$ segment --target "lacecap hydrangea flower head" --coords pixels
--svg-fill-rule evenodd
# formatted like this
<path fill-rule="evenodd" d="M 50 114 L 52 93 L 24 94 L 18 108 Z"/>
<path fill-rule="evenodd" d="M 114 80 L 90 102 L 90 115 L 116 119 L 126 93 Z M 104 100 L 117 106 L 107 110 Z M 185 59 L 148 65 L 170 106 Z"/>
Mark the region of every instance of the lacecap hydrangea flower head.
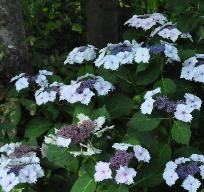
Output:
<path fill-rule="evenodd" d="M 96 49 L 95 47 L 91 45 L 86 45 L 88 46 L 82 46 L 74 48 L 68 55 L 65 61 L 64 60 L 64 64 L 81 64 L 85 62 L 94 60 L 96 56 Z"/>
<path fill-rule="evenodd" d="M 204 156 L 202 155 L 197 154 L 193 154 L 188 158 L 182 157 L 178 158 L 173 161 L 169 161 L 166 165 L 165 169 L 163 173 L 163 177 L 167 185 L 171 186 L 176 184 L 176 181 L 179 180 L 182 182 L 180 186 L 189 192 L 197 192 L 201 185 L 201 180 L 204 179 Z"/>
<path fill-rule="evenodd" d="M 160 41 L 160 44 L 152 45 L 146 47 L 150 47 L 149 48 L 150 53 L 156 54 L 160 54 L 164 53 L 164 54 L 167 59 L 166 63 L 172 63 L 174 61 L 180 62 L 180 58 L 178 54 L 178 50 L 174 44 L 163 41 Z"/>
<path fill-rule="evenodd" d="M 196 54 L 195 56 L 188 59 L 184 61 L 181 72 L 180 78 L 183 78 L 187 80 L 192 81 L 204 83 L 204 54 Z"/>
<path fill-rule="evenodd" d="M 115 126 L 104 126 L 105 122 L 105 117 L 101 116 L 94 120 L 90 120 L 92 119 L 86 115 L 82 114 L 78 114 L 77 117 L 79 121 L 75 124 L 72 124 L 66 125 L 57 130 L 55 130 L 55 134 L 50 134 L 47 136 L 45 136 L 44 143 L 46 144 L 50 144 L 55 145 L 60 147 L 69 148 L 69 152 L 75 156 L 83 155 L 85 156 L 89 156 L 94 154 L 101 153 L 101 150 L 97 149 L 92 145 L 91 140 L 92 137 L 95 136 L 98 138 L 100 138 L 104 132 L 113 128 Z M 72 150 L 72 146 L 78 146 L 79 150 L 77 152 L 76 150 Z"/>
<path fill-rule="evenodd" d="M 47 76 L 51 76 L 53 73 L 49 71 L 45 70 L 39 70 L 39 73 L 36 75 L 28 75 L 24 73 L 22 73 L 18 75 L 13 77 L 10 82 L 14 82 L 15 80 L 15 86 L 17 91 L 19 91 L 23 89 L 28 88 L 30 83 L 32 84 L 35 83 L 39 86 L 41 87 L 45 87 L 49 85 L 48 84 Z"/>
<path fill-rule="evenodd" d="M 139 145 L 133 145 L 125 143 L 116 143 L 112 146 L 115 150 L 115 154 L 110 158 L 109 162 L 104 162 L 100 161 L 96 163 L 95 167 L 95 171 L 94 178 L 96 182 L 100 182 L 107 179 L 112 179 L 113 177 L 117 184 L 123 184 L 130 185 L 134 183 L 134 177 L 136 176 L 137 172 L 134 168 L 128 167 L 131 161 L 135 160 L 144 162 L 149 163 L 151 157 L 147 149 L 144 148 Z"/>
<path fill-rule="evenodd" d="M 77 79 L 76 81 L 72 80 L 70 85 L 66 85 L 63 83 L 54 82 L 50 84 L 45 76 L 52 75 L 52 72 L 47 71 L 45 70 L 41 70 L 37 76 L 27 76 L 27 75 L 23 73 L 19 75 L 12 78 L 11 81 L 16 81 L 16 90 L 19 91 L 29 86 L 29 82 L 38 84 L 39 88 L 35 93 L 34 96 L 35 96 L 36 104 L 39 105 L 45 104 L 49 102 L 54 102 L 58 97 L 60 101 L 61 100 L 65 100 L 70 103 L 72 104 L 73 103 L 80 102 L 83 104 L 88 105 L 91 100 L 91 99 L 95 94 L 96 93 L 100 96 L 104 96 L 114 89 L 113 85 L 109 82 L 104 80 L 103 78 L 99 76 L 95 76 L 91 74 L 87 74 L 78 78 Z"/>
<path fill-rule="evenodd" d="M 30 183 L 28 184 L 36 183 L 38 178 L 40 178 L 44 176 L 44 172 L 40 165 L 40 160 L 37 156 L 36 154 L 39 150 L 39 148 L 37 147 L 27 146 L 20 143 L 12 143 L 4 145 L 0 149 L 1 154 L 2 152 L 0 159 L 0 184 L 3 190 L 3 191 L 8 192 L 12 190 L 15 186 L 21 183 Z"/>
<path fill-rule="evenodd" d="M 163 110 L 169 113 L 173 113 L 175 118 L 181 121 L 186 122 L 191 122 L 192 118 L 191 112 L 194 110 L 200 110 L 202 102 L 200 98 L 192 94 L 188 93 L 187 92 L 184 96 L 185 100 L 170 101 L 167 96 L 161 95 L 161 88 L 157 88 L 151 91 L 147 91 L 147 92 L 144 96 L 145 101 L 141 104 L 141 113 L 144 114 L 151 114 L 154 108 L 156 108 L 159 110 Z"/>
<path fill-rule="evenodd" d="M 125 25 L 127 24 L 132 27 L 139 28 L 141 28 L 146 31 L 147 30 L 151 29 L 154 26 L 158 24 L 165 24 L 163 23 L 167 22 L 167 18 L 162 14 L 158 13 L 154 13 L 152 14 L 136 15 L 135 15 L 127 21 L 126 21 Z"/>
<path fill-rule="evenodd" d="M 122 43 L 114 44 L 109 43 L 107 46 L 99 51 L 99 56 L 94 63 L 98 67 L 103 66 L 105 69 L 116 70 L 118 69 L 120 65 L 128 64 L 132 64 L 134 62 L 139 63 L 143 62 L 144 63 L 148 63 L 150 58 L 149 49 L 145 47 L 143 47 L 135 41 L 132 41 L 132 43 L 127 40 Z"/>
<path fill-rule="evenodd" d="M 125 24 L 127 24 L 131 27 L 133 27 L 137 29 L 140 28 L 144 30 L 145 31 L 149 30 L 155 26 L 158 26 L 151 32 L 150 37 L 152 37 L 156 35 L 156 34 L 163 38 L 168 39 L 174 42 L 180 37 L 181 38 L 189 38 L 192 42 L 192 36 L 188 33 L 183 33 L 179 30 L 177 29 L 176 24 L 172 24 L 174 23 L 168 21 L 167 19 L 163 14 L 159 13 L 152 13 L 154 14 L 135 15 L 126 22 Z"/>
<path fill-rule="evenodd" d="M 103 78 L 99 76 L 95 76 L 91 74 L 86 74 L 86 75 L 79 77 L 76 81 L 72 81 L 70 85 L 64 85 L 60 87 L 59 96 L 60 94 L 60 100 L 65 100 L 70 103 L 73 103 L 80 102 L 83 104 L 88 105 L 91 100 L 91 98 L 96 94 L 92 91 L 94 91 L 94 89 L 99 96 L 103 96 L 107 95 L 110 91 L 114 89 L 113 85 L 109 82 L 104 80 Z"/>

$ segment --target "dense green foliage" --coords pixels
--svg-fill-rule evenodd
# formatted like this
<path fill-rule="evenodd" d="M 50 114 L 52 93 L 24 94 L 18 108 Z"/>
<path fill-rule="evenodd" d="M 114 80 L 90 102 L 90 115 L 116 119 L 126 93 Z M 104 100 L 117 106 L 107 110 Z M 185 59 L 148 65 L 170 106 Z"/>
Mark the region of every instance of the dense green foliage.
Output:
<path fill-rule="evenodd" d="M 112 71 L 101 68 L 96 68 L 92 62 L 82 65 L 63 65 L 67 53 L 75 47 L 85 44 L 84 38 L 85 24 L 83 10 L 79 0 L 42 0 L 36 1 L 30 0 L 22 1 L 27 39 L 34 72 L 40 69 L 46 69 L 54 72 L 54 76 L 50 77 L 51 82 L 57 81 L 69 84 L 71 80 L 87 73 L 91 73 L 102 76 L 117 88 L 106 97 L 96 97 L 87 106 L 79 103 L 73 104 L 62 102 L 49 103 L 38 107 L 33 98 L 33 90 L 27 89 L 19 92 L 8 82 L 3 81 L 0 85 L 0 139 L 1 143 L 15 142 L 21 140 L 25 143 L 35 145 L 41 145 L 46 134 L 51 133 L 65 123 L 71 123 L 76 121 L 76 114 L 82 112 L 93 117 L 98 114 L 107 117 L 108 123 L 116 126 L 109 134 L 111 141 L 105 137 L 96 144 L 104 151 L 103 155 L 84 158 L 75 158 L 66 151 L 53 146 L 48 149 L 48 156 L 41 161 L 45 171 L 45 176 L 34 186 L 25 186 L 25 192 L 38 192 L 42 191 L 55 192 L 61 191 L 65 192 L 125 192 L 130 191 L 134 192 L 179 191 L 183 191 L 177 186 L 170 188 L 164 184 L 162 175 L 166 162 L 180 156 L 188 156 L 194 153 L 204 153 L 203 136 L 204 110 L 193 113 L 193 121 L 189 124 L 173 120 L 168 114 L 160 112 L 149 115 L 140 114 L 140 106 L 143 101 L 143 97 L 147 90 L 160 86 L 164 94 L 173 100 L 181 99 L 186 92 L 194 93 L 204 101 L 203 93 L 204 89 L 203 84 L 179 79 L 182 64 L 177 62 L 166 65 L 164 57 L 156 55 L 147 64 L 121 66 L 118 71 Z M 120 0 L 120 12 L 127 12 L 127 18 L 120 18 L 121 21 L 126 20 L 134 14 L 140 14 L 158 12 L 168 16 L 172 22 L 176 22 L 179 30 L 191 33 L 194 41 L 178 40 L 177 45 L 182 62 L 196 53 L 203 53 L 204 47 L 204 2 L 197 0 Z M 152 159 L 149 165 L 141 165 L 133 186 L 128 187 L 124 185 L 116 185 L 111 182 L 97 184 L 93 178 L 94 168 L 96 161 L 108 159 L 111 155 L 111 145 L 115 142 L 125 142 L 133 144 L 140 144 L 149 149 Z M 149 38 L 144 31 L 125 27 L 120 28 L 121 41 L 135 39 L 146 44 L 153 44 L 158 42 L 158 38 Z M 0 51 L 0 60 L 3 55 L 3 47 Z"/>

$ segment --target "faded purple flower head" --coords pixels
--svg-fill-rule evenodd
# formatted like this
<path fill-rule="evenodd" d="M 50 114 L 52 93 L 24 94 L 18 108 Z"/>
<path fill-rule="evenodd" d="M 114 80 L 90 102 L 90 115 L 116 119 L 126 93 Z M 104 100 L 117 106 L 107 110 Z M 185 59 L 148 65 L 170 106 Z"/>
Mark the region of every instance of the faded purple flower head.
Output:
<path fill-rule="evenodd" d="M 169 103 L 168 97 L 166 96 L 158 96 L 156 97 L 155 106 L 160 110 L 162 110 L 166 108 L 168 103 Z"/>
<path fill-rule="evenodd" d="M 191 162 L 187 164 L 179 164 L 176 170 L 177 174 L 178 174 L 179 178 L 184 179 L 188 177 L 188 175 L 189 175 L 193 176 L 199 172 L 199 168 L 196 164 L 195 162 Z"/>
<path fill-rule="evenodd" d="M 128 45 L 124 44 L 120 44 L 122 45 L 112 45 L 108 47 L 108 51 L 109 50 L 111 55 L 115 55 L 119 53 L 120 52 L 126 52 L 124 51 L 131 52 L 132 51 L 132 47 Z"/>
<path fill-rule="evenodd" d="M 155 45 L 149 46 L 150 52 L 156 54 L 158 54 L 164 52 L 165 48 L 165 45 L 163 44 L 159 44 Z"/>
<path fill-rule="evenodd" d="M 28 80 L 30 83 L 34 83 L 36 81 L 37 77 L 37 75 L 33 75 L 32 77 L 32 75 L 28 75 Z"/>
<path fill-rule="evenodd" d="M 16 148 L 14 152 L 10 154 L 10 156 L 17 157 L 17 158 L 22 157 L 22 156 L 27 154 L 31 152 L 36 152 L 40 151 L 40 148 L 39 147 L 31 146 L 21 145 L 20 147 Z"/>
<path fill-rule="evenodd" d="M 89 80 L 85 80 L 81 81 L 81 83 L 79 87 L 77 89 L 77 93 L 81 94 L 81 92 L 82 94 L 85 88 L 93 89 L 94 88 L 94 84 L 95 84 L 97 80 L 95 79 L 87 79 Z"/>
<path fill-rule="evenodd" d="M 173 113 L 175 111 L 178 104 L 174 102 L 168 102 L 166 106 L 166 111 L 169 113 Z"/>
<path fill-rule="evenodd" d="M 74 125 L 76 124 L 66 126 L 58 130 L 57 134 L 62 137 L 69 138 L 70 138 L 76 143 L 80 143 L 84 142 L 84 140 L 88 138 L 92 132 L 95 126 L 95 124 L 94 122 L 90 120 L 85 120 L 87 121 L 84 121 L 78 125 Z"/>
<path fill-rule="evenodd" d="M 171 113 L 175 112 L 178 104 L 184 104 L 185 102 L 183 100 L 179 100 L 175 102 L 171 102 L 167 103 L 166 107 L 166 111 L 169 113 Z"/>
<path fill-rule="evenodd" d="M 195 66 L 196 66 L 196 67 L 204 64 L 204 60 L 203 59 L 199 59 Z"/>
<path fill-rule="evenodd" d="M 20 171 L 25 165 L 15 165 L 13 166 L 9 169 L 8 174 L 13 173 L 17 176 L 18 176 Z"/>
<path fill-rule="evenodd" d="M 117 150 L 115 154 L 110 160 L 110 168 L 115 169 L 119 169 L 121 165 L 122 166 L 128 166 L 129 163 L 133 157 L 134 156 L 133 153 L 130 153 L 126 151 L 121 150 Z"/>
<path fill-rule="evenodd" d="M 170 30 L 177 28 L 173 25 L 167 25 L 163 28 L 166 28 Z"/>
<path fill-rule="evenodd" d="M 46 86 L 44 90 L 48 92 L 53 91 L 57 92 L 58 94 L 60 90 L 60 86 L 48 86 L 47 88 Z"/>
<path fill-rule="evenodd" d="M 80 52 L 84 52 L 85 51 L 87 47 L 86 46 L 83 46 L 79 47 L 78 51 Z"/>

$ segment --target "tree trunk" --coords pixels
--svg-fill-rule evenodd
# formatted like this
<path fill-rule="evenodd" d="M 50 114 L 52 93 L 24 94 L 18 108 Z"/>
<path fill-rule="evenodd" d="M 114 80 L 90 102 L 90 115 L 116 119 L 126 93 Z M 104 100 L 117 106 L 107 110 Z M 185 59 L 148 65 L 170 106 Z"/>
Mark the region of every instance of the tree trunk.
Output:
<path fill-rule="evenodd" d="M 2 43 L 5 47 L 5 56 L 2 62 L 3 63 L 3 67 L 6 76 L 11 76 L 15 74 L 19 71 L 21 71 L 28 72 L 31 67 L 29 64 L 29 60 L 28 49 L 26 43 L 24 24 L 22 13 L 21 11 L 20 0 L 0 0 L 0 43 Z"/>
<path fill-rule="evenodd" d="M 117 42 L 119 38 L 118 21 L 118 0 L 85 0 L 85 5 L 86 25 L 86 42 L 100 48 L 104 47 L 108 43 L 113 43 Z"/>

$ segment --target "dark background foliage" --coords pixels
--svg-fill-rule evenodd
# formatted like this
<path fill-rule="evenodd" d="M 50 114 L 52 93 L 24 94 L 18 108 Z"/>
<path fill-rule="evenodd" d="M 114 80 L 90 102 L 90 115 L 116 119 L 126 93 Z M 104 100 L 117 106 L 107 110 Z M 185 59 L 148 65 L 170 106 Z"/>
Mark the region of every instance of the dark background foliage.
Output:
<path fill-rule="evenodd" d="M 87 37 L 87 27 L 90 23 L 87 13 L 94 5 L 90 3 L 86 5 L 86 0 L 22 0 L 21 4 L 25 23 L 26 39 L 30 56 L 30 64 L 34 73 L 41 69 L 46 69 L 54 71 L 55 75 L 49 80 L 67 83 L 81 75 L 90 72 L 100 75 L 114 84 L 117 88 L 110 96 L 102 98 L 95 98 L 88 107 L 78 104 L 50 103 L 38 108 L 33 99 L 32 89 L 17 93 L 5 75 L 3 66 L 1 67 L 0 98 L 0 141 L 4 143 L 14 141 L 23 140 L 29 144 L 41 144 L 45 134 L 64 123 L 71 123 L 79 111 L 90 115 L 96 113 L 105 115 L 116 128 L 110 135 L 114 140 L 105 139 L 98 143 L 108 153 L 113 142 L 122 141 L 134 144 L 140 143 L 150 150 L 153 158 L 150 165 L 142 167 L 136 179 L 136 184 L 129 190 L 134 192 L 178 191 L 180 187 L 168 188 L 162 181 L 162 172 L 166 162 L 175 157 L 188 155 L 194 152 L 204 153 L 203 140 L 204 111 L 193 114 L 194 119 L 191 125 L 182 124 L 177 126 L 166 114 L 155 114 L 150 117 L 143 116 L 138 111 L 145 91 L 160 85 L 168 96 L 173 99 L 181 99 L 185 92 L 196 93 L 203 101 L 203 85 L 199 83 L 193 83 L 178 79 L 182 64 L 176 63 L 165 65 L 164 57 L 156 57 L 150 64 L 141 68 L 135 66 L 121 67 L 117 73 L 102 69 L 95 69 L 91 63 L 81 67 L 66 66 L 62 65 L 67 53 L 75 47 L 90 43 L 86 40 L 94 42 L 95 38 Z M 117 37 L 118 41 L 135 39 L 139 42 L 151 43 L 158 42 L 158 39 L 151 40 L 144 31 L 127 28 L 122 24 L 134 14 L 140 14 L 158 12 L 165 14 L 172 22 L 176 22 L 179 29 L 183 32 L 191 32 L 194 42 L 178 40 L 179 55 L 183 61 L 196 53 L 203 53 L 204 47 L 204 2 L 200 0 L 120 0 L 117 4 L 118 21 L 112 25 L 118 30 L 113 39 L 111 34 L 106 35 L 109 28 L 102 28 L 101 32 L 93 23 L 92 28 L 96 30 L 96 36 L 105 34 L 103 40 L 104 45 Z M 35 186 L 25 189 L 30 192 L 39 191 L 70 191 L 75 192 L 82 191 L 89 182 L 88 188 L 83 192 L 91 192 L 95 190 L 95 183 L 91 177 L 93 174 L 94 160 L 90 158 L 76 160 L 53 148 L 48 158 L 51 163 L 43 159 L 43 165 L 46 169 L 46 177 Z M 97 192 L 124 192 L 129 191 L 125 186 L 114 186 L 111 182 L 97 187 Z M 0 48 L 0 59 L 5 58 L 3 44 Z"/>

